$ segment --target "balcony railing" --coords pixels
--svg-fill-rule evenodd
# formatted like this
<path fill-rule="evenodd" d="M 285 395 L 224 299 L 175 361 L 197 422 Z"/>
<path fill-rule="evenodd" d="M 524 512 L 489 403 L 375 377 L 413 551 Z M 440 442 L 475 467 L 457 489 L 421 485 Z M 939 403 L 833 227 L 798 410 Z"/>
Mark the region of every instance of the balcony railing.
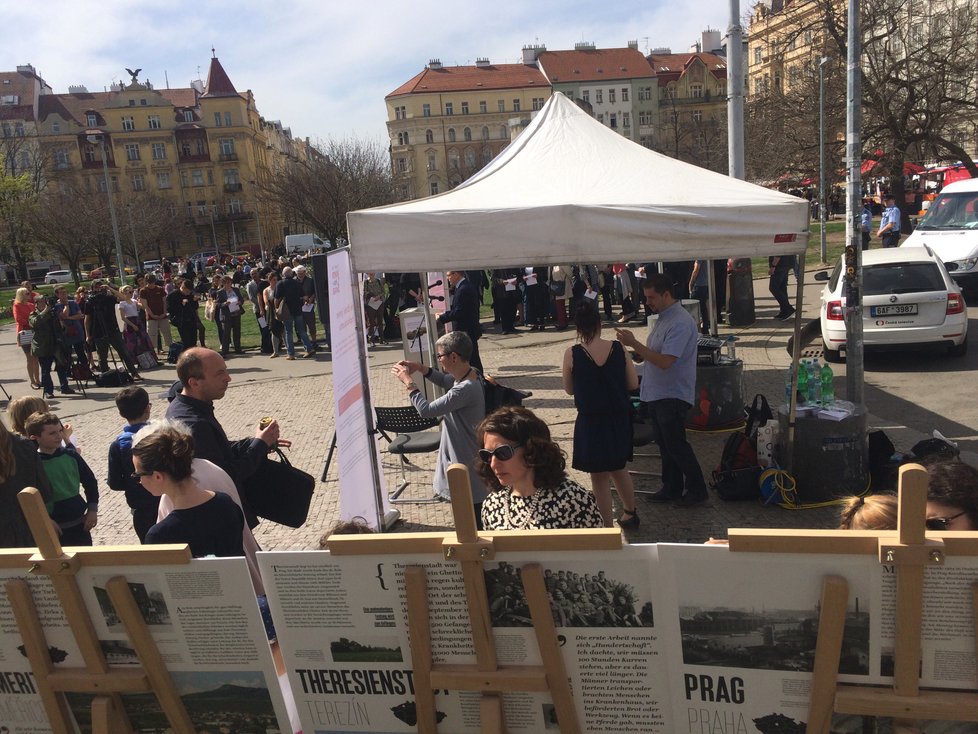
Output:
<path fill-rule="evenodd" d="M 224 191 L 228 193 L 239 192 L 241 191 L 243 187 L 241 183 L 224 183 Z"/>
<path fill-rule="evenodd" d="M 219 154 L 219 161 L 236 161 L 238 158 L 235 152 L 223 152 Z"/>

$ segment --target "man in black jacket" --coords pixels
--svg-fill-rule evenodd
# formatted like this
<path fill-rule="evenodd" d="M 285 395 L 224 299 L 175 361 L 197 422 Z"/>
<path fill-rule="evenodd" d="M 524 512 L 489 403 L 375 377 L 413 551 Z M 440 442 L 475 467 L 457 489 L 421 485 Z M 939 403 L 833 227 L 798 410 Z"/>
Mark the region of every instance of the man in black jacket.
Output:
<path fill-rule="evenodd" d="M 189 427 L 194 438 L 195 458 L 207 459 L 223 469 L 236 484 L 249 527 L 254 528 L 258 523 L 257 517 L 250 508 L 243 487 L 246 480 L 255 472 L 270 449 L 279 444 L 288 445 L 279 441 L 280 428 L 274 419 L 267 427 L 257 429 L 253 438 L 230 441 L 214 413 L 214 402 L 223 398 L 231 379 L 224 360 L 217 352 L 206 348 L 191 348 L 182 353 L 177 363 L 177 375 L 183 386 L 182 391 L 172 400 L 165 417 L 183 422 Z"/>
<path fill-rule="evenodd" d="M 446 277 L 450 285 L 455 290 L 451 302 L 451 308 L 438 317 L 437 323 L 441 325 L 452 321 L 453 328 L 465 332 L 472 342 L 472 354 L 469 361 L 471 366 L 476 368 L 479 372 L 483 372 L 483 366 L 479 354 L 478 341 L 482 334 L 482 330 L 480 322 L 480 302 L 478 290 L 465 276 L 464 271 L 446 271 Z"/>

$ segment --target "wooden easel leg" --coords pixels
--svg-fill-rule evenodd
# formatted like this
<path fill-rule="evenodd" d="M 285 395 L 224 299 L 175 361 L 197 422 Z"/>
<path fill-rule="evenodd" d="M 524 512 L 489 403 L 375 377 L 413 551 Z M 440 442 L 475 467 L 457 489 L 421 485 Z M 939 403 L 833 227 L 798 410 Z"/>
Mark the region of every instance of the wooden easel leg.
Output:
<path fill-rule="evenodd" d="M 115 576 L 107 582 L 106 589 L 115 608 L 127 632 L 129 638 L 163 710 L 175 734 L 194 734 L 194 727 L 183 703 L 178 694 L 157 646 L 152 637 L 132 594 L 127 581 L 124 576 Z"/>
<path fill-rule="evenodd" d="M 50 684 L 48 676 L 53 670 L 46 639 L 40 623 L 30 589 L 26 581 L 19 579 L 7 581 L 5 587 L 31 667 L 34 672 L 35 682 L 52 730 L 56 734 L 72 734 L 74 730 L 73 719 L 64 694 L 55 692 Z"/>
<path fill-rule="evenodd" d="M 807 734 L 828 734 L 832 717 L 848 600 L 848 585 L 846 580 L 840 576 L 829 575 L 824 578 L 820 607 L 820 612 L 807 727 Z"/>
<path fill-rule="evenodd" d="M 424 567 L 412 566 L 405 569 L 406 598 L 410 635 L 410 642 L 414 680 L 417 727 L 419 734 L 436 734 L 437 730 L 436 708 L 431 683 L 432 658 L 431 651 L 431 637 L 426 575 Z"/>
<path fill-rule="evenodd" d="M 581 730 L 568 681 L 567 672 L 559 646 L 548 595 L 541 566 L 535 563 L 523 566 L 521 572 L 524 589 L 533 622 L 539 649 L 559 723 L 560 733 L 565 734 L 577 734 Z"/>
<path fill-rule="evenodd" d="M 975 647 L 976 659 L 978 659 L 978 583 L 974 583 L 972 586 L 972 600 L 973 628 L 975 631 Z"/>
<path fill-rule="evenodd" d="M 96 696 L 91 702 L 92 726 L 92 734 L 130 734 L 133 730 L 127 716 L 121 706 L 121 702 L 117 696 Z"/>
<path fill-rule="evenodd" d="M 502 708 L 502 696 L 498 693 L 483 693 L 480 704 L 480 730 L 481 734 L 505 734 L 505 725 Z"/>

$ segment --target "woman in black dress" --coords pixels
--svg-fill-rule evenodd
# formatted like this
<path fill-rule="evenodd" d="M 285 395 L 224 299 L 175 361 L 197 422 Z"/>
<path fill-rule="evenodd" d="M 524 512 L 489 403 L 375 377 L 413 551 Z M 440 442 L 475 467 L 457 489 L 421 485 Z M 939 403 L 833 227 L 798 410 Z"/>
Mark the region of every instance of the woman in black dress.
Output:
<path fill-rule="evenodd" d="M 613 527 L 613 512 L 611 486 L 613 481 L 623 505 L 624 513 L 618 521 L 621 528 L 637 527 L 640 521 L 636 511 L 633 482 L 625 466 L 632 457 L 632 425 L 629 392 L 639 387 L 635 366 L 620 343 L 601 338 L 601 320 L 595 308 L 577 308 L 575 315 L 579 343 L 565 350 L 562 373 L 565 392 L 574 396 L 578 414 L 575 425 L 572 468 L 590 473 L 593 492 L 606 527 Z"/>

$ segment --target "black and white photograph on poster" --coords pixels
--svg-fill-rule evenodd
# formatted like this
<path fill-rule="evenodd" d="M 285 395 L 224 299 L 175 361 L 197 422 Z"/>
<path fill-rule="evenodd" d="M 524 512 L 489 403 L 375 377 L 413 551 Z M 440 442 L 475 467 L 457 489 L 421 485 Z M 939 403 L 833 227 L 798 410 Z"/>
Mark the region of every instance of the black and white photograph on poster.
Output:
<path fill-rule="evenodd" d="M 330 642 L 330 653 L 334 662 L 403 662 L 404 658 L 398 638 L 393 636 L 372 638 L 354 639 L 343 637 Z"/>
<path fill-rule="evenodd" d="M 726 554 L 718 548 L 713 562 L 686 557 L 682 563 L 683 579 L 695 579 L 696 583 L 678 584 L 679 619 L 684 664 L 779 671 L 812 672 L 818 626 L 821 576 L 799 572 L 802 561 L 791 562 L 765 556 L 761 566 L 749 563 L 743 554 Z M 852 675 L 869 675 L 870 643 L 869 584 L 867 580 L 850 592 L 839 673 Z"/>
<path fill-rule="evenodd" d="M 179 695 L 197 732 L 233 732 L 237 734 L 263 734 L 280 730 L 265 675 L 259 671 L 181 672 L 171 670 L 171 675 Z M 171 730 L 154 693 L 128 694 L 123 696 L 124 705 L 135 732 L 161 732 Z M 82 734 L 92 733 L 90 704 L 91 695 L 69 694 L 69 705 Z"/>
<path fill-rule="evenodd" d="M 579 565 L 572 568 L 567 564 L 548 563 L 544 569 L 544 582 L 549 596 L 554 622 L 557 627 L 581 628 L 594 627 L 653 627 L 654 619 L 648 575 L 624 578 L 619 574 L 626 566 L 617 564 L 614 575 L 602 570 L 582 570 Z M 530 627 L 532 623 L 523 587 L 520 568 L 506 561 L 484 564 L 484 575 L 489 599 L 491 620 L 494 627 Z"/>
<path fill-rule="evenodd" d="M 128 586 L 146 624 L 156 630 L 165 632 L 172 628 L 170 613 L 158 578 L 150 575 L 128 577 Z M 93 576 L 92 588 L 102 613 L 103 619 L 109 632 L 124 632 L 123 625 L 105 587 L 110 576 Z"/>
<path fill-rule="evenodd" d="M 99 644 L 108 664 L 113 665 L 139 665 L 140 662 L 135 650 L 126 642 L 119 640 L 99 640 Z"/>

